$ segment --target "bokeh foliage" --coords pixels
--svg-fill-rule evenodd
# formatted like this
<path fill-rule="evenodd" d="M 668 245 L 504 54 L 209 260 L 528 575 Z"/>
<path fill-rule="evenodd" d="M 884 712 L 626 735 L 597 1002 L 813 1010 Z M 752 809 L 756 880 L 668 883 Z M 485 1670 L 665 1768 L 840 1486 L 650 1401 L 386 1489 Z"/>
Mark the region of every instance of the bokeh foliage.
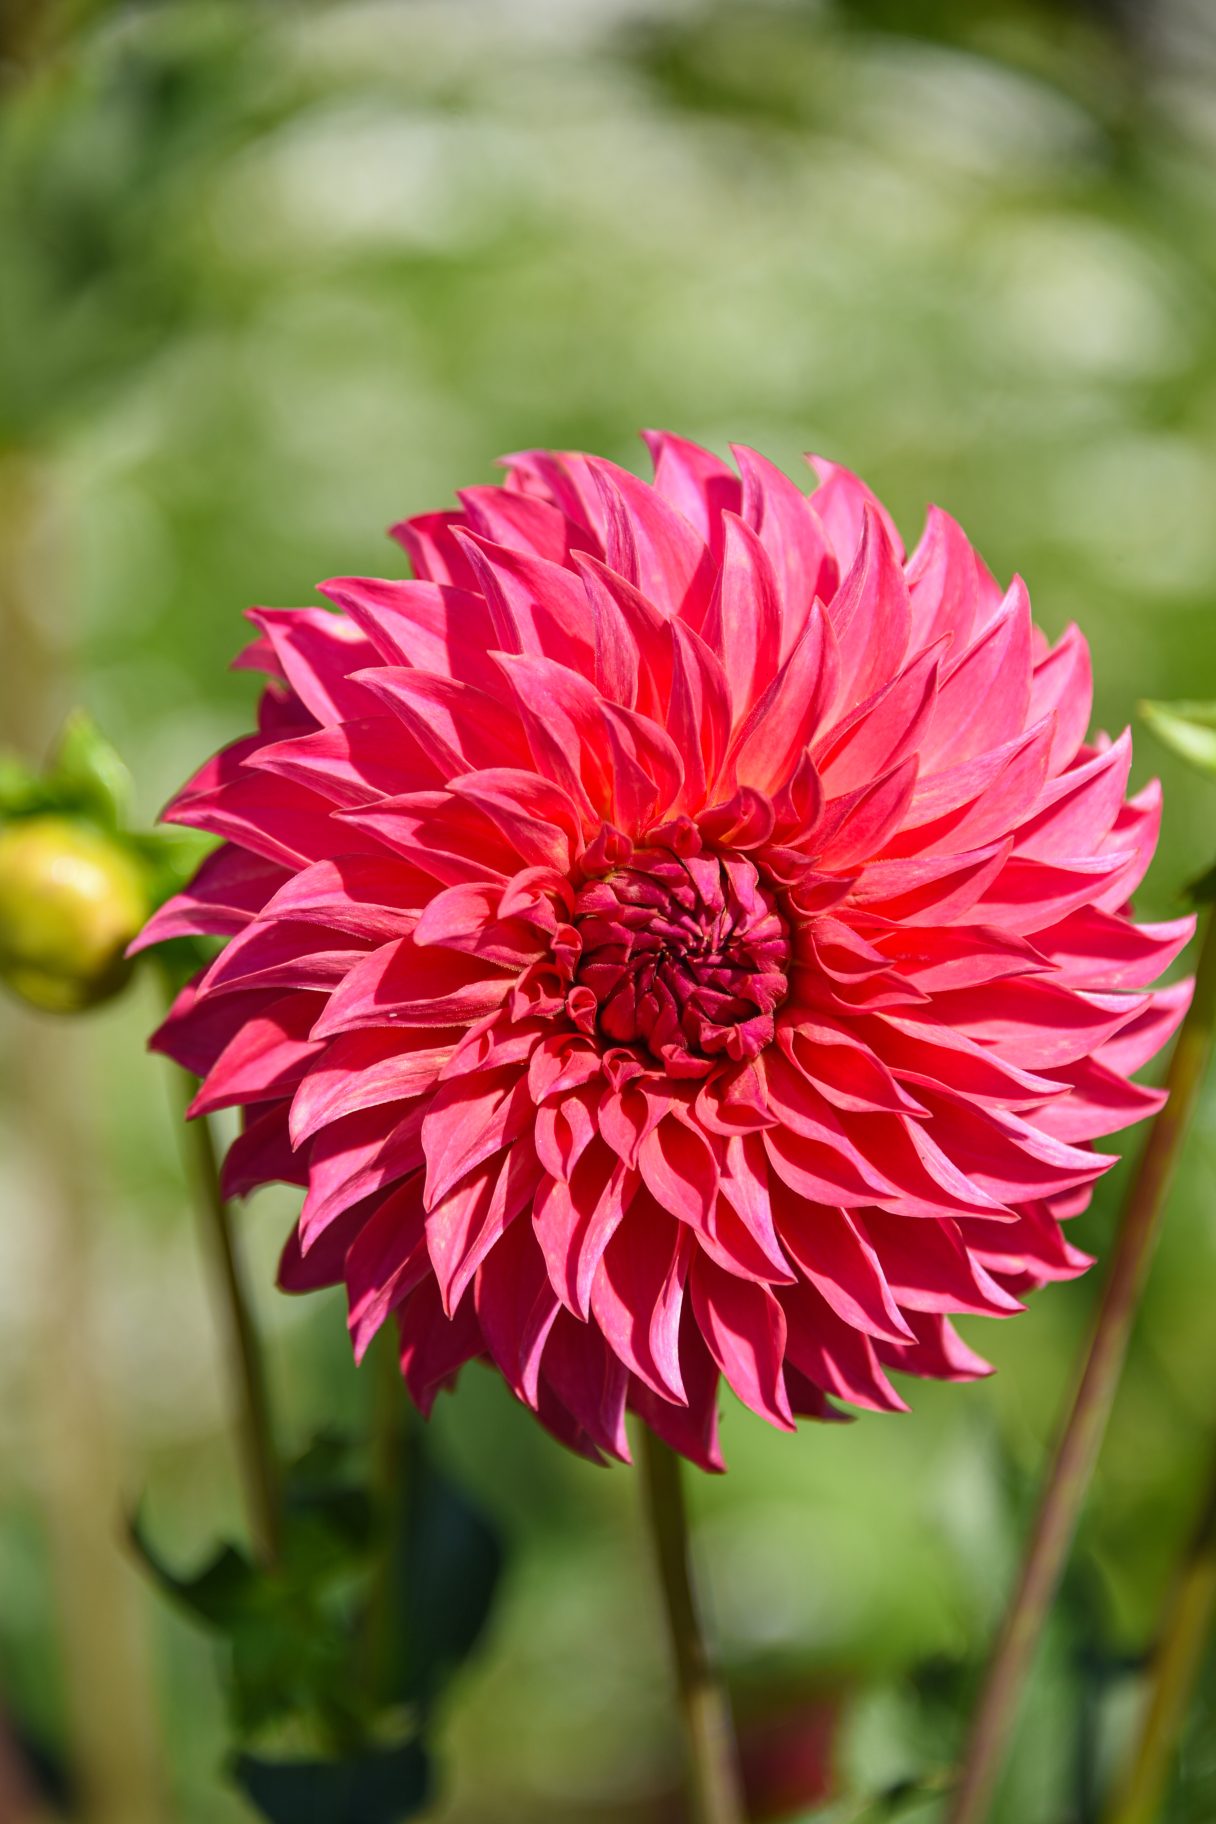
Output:
<path fill-rule="evenodd" d="M 636 464 L 638 424 L 755 443 L 792 468 L 808 446 L 858 467 L 890 501 L 910 543 L 930 497 L 960 517 L 998 574 L 1020 569 L 1050 634 L 1077 618 L 1094 644 L 1100 723 L 1120 729 L 1138 700 L 1216 696 L 1216 51 L 1204 2 L 856 0 L 375 0 L 161 0 L 161 4 L 18 8 L 6 30 L 0 145 L 0 518 L 9 652 L 33 654 L 38 687 L 3 678 L 0 705 L 27 742 L 49 743 L 67 705 L 82 699 L 129 761 L 145 820 L 202 755 L 249 722 L 251 681 L 227 674 L 245 601 L 303 602 L 322 576 L 398 567 L 381 528 L 487 475 L 494 454 L 531 443 L 585 446 Z M 977 1389 L 914 1388 L 912 1416 L 781 1438 L 732 1408 L 724 1426 L 731 1475 L 694 1491 L 717 1624 L 746 1704 L 843 1693 L 840 1765 L 866 1789 L 895 1785 L 947 1760 L 982 1641 L 997 1612 L 1033 1481 L 1094 1295 L 1085 1282 L 1045 1292 L 1018 1321 L 967 1327 L 1001 1372 Z M 511 1534 L 514 1565 L 489 1649 L 444 1703 L 445 1778 L 434 1815 L 453 1824 L 663 1817 L 673 1779 L 662 1664 L 629 1477 L 567 1462 L 476 1369 L 435 1420 L 435 1446 Z M 1216 1429 L 1212 1099 L 1191 1145 L 1075 1563 L 1024 1722 L 1000 1817 L 1022 1824 L 1088 1819 Z M 127 1470 L 181 1563 L 200 1557 L 231 1505 L 218 1371 L 156 1066 L 140 1049 L 156 1013 L 150 991 L 80 1029 L 84 1115 L 97 1161 L 89 1278 Z M 48 1583 L 43 1458 L 26 1399 L 46 1337 L 27 1296 L 37 1171 L 21 1116 L 22 1058 L 14 1023 L 0 1081 L 0 1689 L 27 1732 L 54 1753 L 63 1729 Z M 291 1302 L 271 1290 L 292 1200 L 268 1193 L 246 1216 L 277 1388 L 298 1445 L 319 1423 L 358 1424 L 369 1396 L 348 1359 L 338 1301 Z M 208 1647 L 148 1601 L 175 1819 L 221 1824 L 249 1815 L 216 1776 L 223 1730 Z M 1214 849 L 1211 788 L 1142 734 L 1135 778 L 1165 777 L 1166 834 L 1142 904 L 1165 917 Z M 1216 1702 L 1210 1677 L 1169 1819 L 1202 1824 L 1216 1812 Z M 1115 1172 L 1075 1234 L 1101 1253 L 1124 1178 Z M 934 1818 L 940 1801 L 909 1790 L 906 1817 Z M 31 512 L 52 530 L 21 543 Z"/>

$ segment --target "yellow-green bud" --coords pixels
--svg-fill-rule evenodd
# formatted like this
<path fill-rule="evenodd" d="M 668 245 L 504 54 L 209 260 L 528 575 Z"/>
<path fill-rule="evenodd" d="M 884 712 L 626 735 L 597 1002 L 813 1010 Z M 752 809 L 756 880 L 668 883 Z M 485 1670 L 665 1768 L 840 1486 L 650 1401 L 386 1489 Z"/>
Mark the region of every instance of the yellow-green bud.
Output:
<path fill-rule="evenodd" d="M 106 1001 L 124 985 L 131 968 L 123 953 L 151 911 L 141 864 L 113 838 L 90 825 L 55 813 L 15 820 L 0 830 L 0 978 L 11 991 L 41 1010 L 69 1013 Z"/>

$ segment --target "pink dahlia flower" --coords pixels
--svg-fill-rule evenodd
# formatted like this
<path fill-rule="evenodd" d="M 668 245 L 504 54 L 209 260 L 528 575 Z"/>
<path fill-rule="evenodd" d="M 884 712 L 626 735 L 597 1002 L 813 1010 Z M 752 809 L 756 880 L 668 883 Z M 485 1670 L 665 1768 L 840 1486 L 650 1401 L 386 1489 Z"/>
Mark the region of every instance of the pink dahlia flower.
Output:
<path fill-rule="evenodd" d="M 627 1458 L 627 1408 L 693 1461 L 718 1468 L 718 1377 L 772 1424 L 903 1405 L 889 1370 L 961 1381 L 987 1368 L 951 1327 L 952 1313 L 1014 1313 L 1024 1292 L 1089 1264 L 1061 1232 L 1113 1160 L 1092 1143 L 1157 1109 L 1161 1095 L 1130 1080 L 1178 1023 L 1189 986 L 1144 992 L 1189 938 L 1192 922 L 1135 927 L 1126 908 L 1156 845 L 1159 789 L 1126 799 L 1130 738 L 1086 740 L 1092 693 L 1085 640 L 1071 628 L 1054 648 L 1035 630 L 1023 582 L 1001 591 L 952 518 L 935 509 L 908 560 L 888 513 L 855 476 L 822 461 L 813 498 L 753 451 L 736 450 L 738 471 L 688 441 L 653 435 L 653 484 L 591 456 L 532 452 L 507 459 L 507 481 L 396 528 L 418 580 L 337 579 L 324 587 L 335 608 L 253 612 L 260 636 L 240 662 L 269 674 L 257 731 L 204 766 L 167 814 L 225 840 L 140 941 L 198 932 L 231 940 L 181 997 L 153 1042 L 203 1079 L 194 1112 L 240 1106 L 245 1124 L 225 1163 L 230 1195 L 279 1179 L 307 1189 L 280 1275 L 292 1291 L 345 1281 L 357 1354 L 391 1315 L 411 1396 L 424 1411 L 467 1360 L 487 1357 L 552 1432 L 585 1455 Z"/>

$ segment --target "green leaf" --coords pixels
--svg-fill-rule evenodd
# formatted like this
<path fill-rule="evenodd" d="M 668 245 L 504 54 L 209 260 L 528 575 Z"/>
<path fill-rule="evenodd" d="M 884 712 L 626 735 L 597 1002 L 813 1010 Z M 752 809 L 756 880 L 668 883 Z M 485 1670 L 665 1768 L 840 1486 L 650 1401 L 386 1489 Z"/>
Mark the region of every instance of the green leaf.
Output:
<path fill-rule="evenodd" d="M 238 1755 L 233 1768 L 236 1783 L 271 1824 L 397 1824 L 418 1815 L 429 1799 L 431 1786 L 429 1762 L 420 1741 L 412 1740 L 398 1746 L 368 1749 L 350 1758 L 338 1760 L 271 1760 L 248 1754 Z"/>
<path fill-rule="evenodd" d="M 45 807 L 47 803 L 47 795 L 44 787 L 34 772 L 18 754 L 5 750 L 0 752 L 0 818 L 25 815 Z"/>
<path fill-rule="evenodd" d="M 404 1510 L 394 1548 L 394 1589 L 397 1620 L 395 1661 L 386 1698 L 430 1707 L 452 1674 L 473 1650 L 486 1624 L 502 1570 L 503 1550 L 493 1525 L 458 1486 L 441 1472 L 415 1435 L 402 1472 L 406 1479 Z"/>
<path fill-rule="evenodd" d="M 87 812 L 107 828 L 118 829 L 124 822 L 130 802 L 131 784 L 130 776 L 116 749 L 102 734 L 85 709 L 76 709 L 67 718 L 55 747 L 47 777 L 47 786 L 64 807 Z"/>
<path fill-rule="evenodd" d="M 1139 712 L 1146 725 L 1169 747 L 1201 771 L 1211 776 L 1216 776 L 1216 702 L 1190 702 L 1164 703 L 1145 701 L 1139 705 Z"/>
<path fill-rule="evenodd" d="M 350 1479 L 345 1467 L 351 1451 L 347 1440 L 332 1434 L 323 1434 L 284 1473 L 284 1567 L 290 1577 L 317 1592 L 369 1569 L 372 1550 L 376 1543 L 374 1515 L 367 1491 Z"/>
<path fill-rule="evenodd" d="M 248 1618 L 257 1608 L 261 1573 L 233 1546 L 223 1546 L 202 1570 L 190 1576 L 179 1575 L 170 1569 L 152 1546 L 138 1514 L 129 1521 L 129 1537 L 142 1563 L 165 1593 L 207 1627 L 228 1633 Z"/>
<path fill-rule="evenodd" d="M 1200 907 L 1216 902 L 1216 864 L 1189 883 L 1186 889 L 1186 896 L 1193 905 Z"/>
<path fill-rule="evenodd" d="M 296 1723 L 320 1745 L 363 1741 L 366 1735 L 361 1688 L 351 1672 L 370 1575 L 374 1529 L 366 1493 L 340 1476 L 347 1446 L 328 1438 L 285 1471 L 283 1544 L 280 1560 L 272 1569 L 256 1565 L 234 1548 L 226 1545 L 201 1571 L 189 1577 L 173 1573 L 154 1550 L 137 1520 L 130 1526 L 133 1544 L 161 1587 L 197 1621 L 224 1640 L 231 1652 L 230 1709 L 237 1734 L 245 1741 L 286 1720 Z"/>

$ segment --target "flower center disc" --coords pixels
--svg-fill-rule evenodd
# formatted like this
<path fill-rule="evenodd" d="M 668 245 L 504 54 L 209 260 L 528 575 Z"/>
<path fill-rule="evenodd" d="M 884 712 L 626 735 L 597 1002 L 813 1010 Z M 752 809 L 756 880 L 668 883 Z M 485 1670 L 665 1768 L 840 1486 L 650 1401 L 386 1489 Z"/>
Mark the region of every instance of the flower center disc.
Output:
<path fill-rule="evenodd" d="M 705 1076 L 718 1056 L 735 1061 L 753 1057 L 773 1040 L 775 1012 L 787 996 L 791 948 L 789 932 L 773 892 L 747 858 L 727 853 L 680 857 L 665 848 L 637 849 L 628 865 L 585 885 L 577 896 L 573 918 L 582 944 L 576 981 L 595 996 L 599 1032 L 612 1043 L 645 1045 L 673 1076 Z"/>

